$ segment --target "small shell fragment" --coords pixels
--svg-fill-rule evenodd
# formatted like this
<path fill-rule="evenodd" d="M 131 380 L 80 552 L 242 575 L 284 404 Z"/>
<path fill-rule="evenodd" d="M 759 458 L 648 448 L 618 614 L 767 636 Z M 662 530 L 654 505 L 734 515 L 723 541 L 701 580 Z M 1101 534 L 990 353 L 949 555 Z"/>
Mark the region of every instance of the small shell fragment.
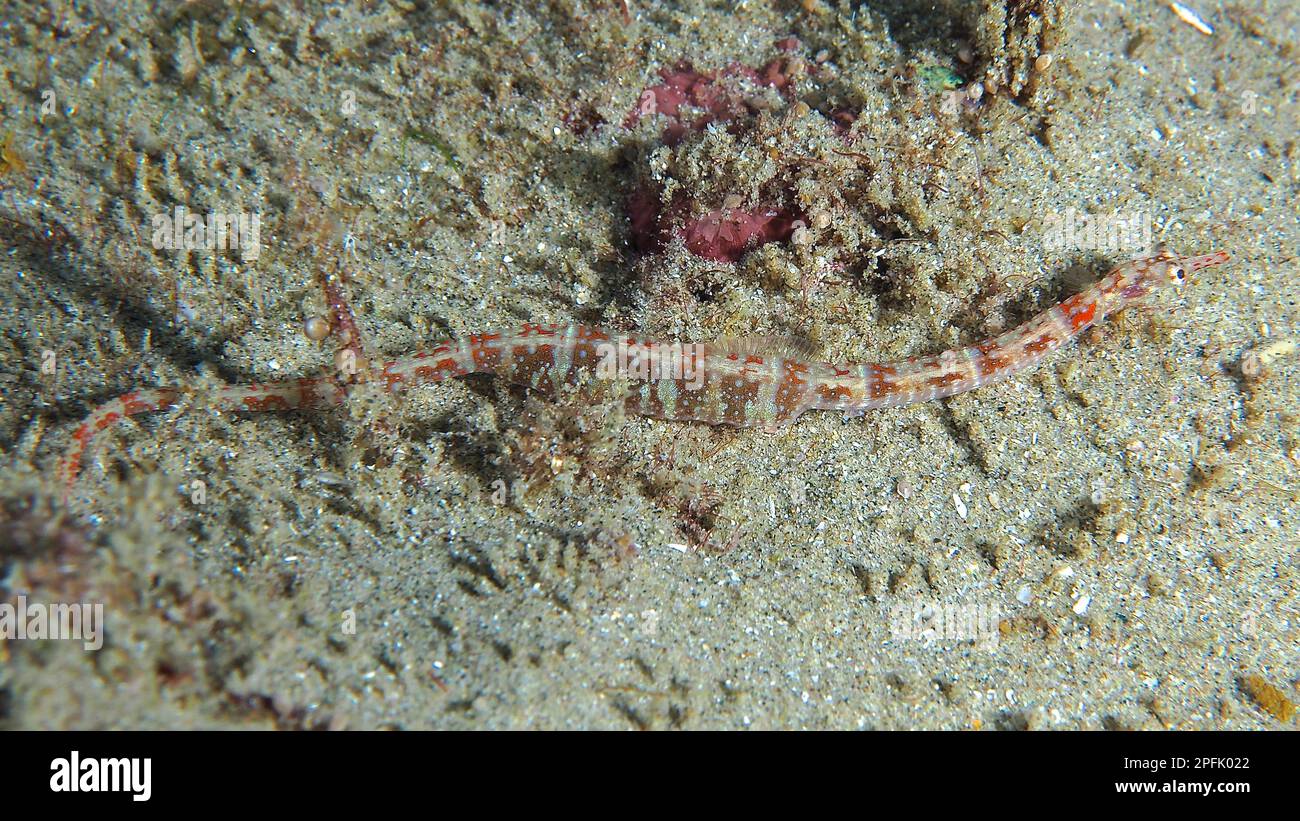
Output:
<path fill-rule="evenodd" d="M 1242 356 L 1239 365 L 1242 376 L 1249 381 L 1257 381 L 1263 379 L 1268 373 L 1268 366 L 1279 358 L 1293 354 L 1297 349 L 1297 343 L 1291 340 L 1278 340 L 1264 346 L 1248 351 Z"/>
<path fill-rule="evenodd" d="M 329 321 L 325 318 L 320 316 L 309 316 L 304 319 L 303 328 L 304 335 L 310 340 L 319 342 L 323 340 L 329 335 L 331 328 Z"/>
<path fill-rule="evenodd" d="M 1180 3 L 1171 1 L 1167 4 L 1177 17 L 1203 34 L 1211 37 L 1214 33 L 1212 28 L 1202 20 L 1198 13 Z"/>
<path fill-rule="evenodd" d="M 967 506 L 958 494 L 954 493 L 952 497 L 954 501 L 959 517 L 964 520 L 967 518 L 968 512 Z"/>

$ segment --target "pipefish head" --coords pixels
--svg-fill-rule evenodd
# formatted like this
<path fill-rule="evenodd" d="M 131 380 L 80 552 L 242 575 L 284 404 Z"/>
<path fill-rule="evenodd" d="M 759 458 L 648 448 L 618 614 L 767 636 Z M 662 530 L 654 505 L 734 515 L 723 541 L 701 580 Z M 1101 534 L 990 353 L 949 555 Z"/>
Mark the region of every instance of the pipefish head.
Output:
<path fill-rule="evenodd" d="M 1185 284 L 1194 272 L 1226 262 L 1231 258 L 1227 252 L 1219 251 L 1204 255 L 1182 256 L 1165 249 L 1154 256 L 1136 260 L 1123 267 L 1126 275 L 1122 290 L 1124 297 L 1131 300 L 1141 298 L 1154 291 L 1171 286 L 1177 288 Z"/>

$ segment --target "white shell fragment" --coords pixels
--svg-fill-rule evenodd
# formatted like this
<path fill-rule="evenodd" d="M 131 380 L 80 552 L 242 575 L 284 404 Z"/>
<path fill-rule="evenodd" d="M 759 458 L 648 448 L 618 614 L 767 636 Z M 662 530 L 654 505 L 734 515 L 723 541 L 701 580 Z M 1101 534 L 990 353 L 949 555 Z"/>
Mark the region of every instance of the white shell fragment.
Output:
<path fill-rule="evenodd" d="M 1213 29 L 1206 23 L 1201 18 L 1195 11 L 1177 2 L 1170 2 L 1167 4 L 1177 17 L 1203 34 L 1209 36 L 1213 35 Z"/>

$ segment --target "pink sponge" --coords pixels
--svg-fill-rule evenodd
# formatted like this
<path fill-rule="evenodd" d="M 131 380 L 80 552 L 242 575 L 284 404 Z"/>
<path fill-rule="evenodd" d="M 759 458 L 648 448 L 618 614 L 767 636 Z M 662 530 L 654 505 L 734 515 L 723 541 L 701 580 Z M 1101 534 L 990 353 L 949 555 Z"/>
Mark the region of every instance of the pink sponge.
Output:
<path fill-rule="evenodd" d="M 769 242 L 788 240 L 792 233 L 794 218 L 786 212 L 770 207 L 761 206 L 751 211 L 738 209 L 712 210 L 698 218 L 688 220 L 680 230 L 688 250 L 698 256 L 719 261 L 735 262 L 749 249 Z"/>
<path fill-rule="evenodd" d="M 664 208 L 657 185 L 644 185 L 633 191 L 626 201 L 633 240 L 642 253 L 660 252 L 672 235 L 680 236 L 689 252 L 710 260 L 736 262 L 746 251 L 768 242 L 789 240 L 798 216 L 765 203 L 749 210 L 734 208 L 713 209 L 698 217 L 687 216 L 695 209 L 691 200 L 683 195 Z M 719 81 L 724 77 L 740 77 L 754 85 L 772 87 L 784 93 L 792 92 L 787 57 L 781 56 L 758 69 L 734 63 L 720 71 L 708 73 L 697 72 L 688 61 L 659 71 L 662 82 L 645 89 L 623 125 L 630 129 L 644 117 L 658 116 L 666 120 L 660 138 L 669 146 L 678 144 L 688 133 L 706 128 L 711 123 L 732 123 L 736 129 L 755 113 L 737 90 Z M 783 52 L 793 52 L 801 46 L 793 36 L 777 43 Z"/>
<path fill-rule="evenodd" d="M 632 128 L 645 116 L 661 115 L 666 121 L 662 137 L 666 145 L 676 145 L 688 131 L 704 129 L 710 122 L 727 122 L 744 116 L 751 112 L 743 99 L 718 81 L 722 76 L 740 76 L 757 85 L 769 86 L 785 91 L 790 82 L 785 72 L 785 60 L 778 57 L 759 70 L 738 64 L 731 64 L 721 72 L 702 73 L 695 70 L 689 62 L 682 62 L 672 69 L 660 69 L 661 83 L 646 88 L 624 122 L 625 127 Z M 702 113 L 695 120 L 687 121 L 684 106 L 700 109 Z"/>
<path fill-rule="evenodd" d="M 690 218 L 686 217 L 690 204 L 686 198 L 678 198 L 667 208 L 662 208 L 657 189 L 646 186 L 637 188 L 628 198 L 627 206 L 633 240 L 640 251 L 650 253 L 661 251 L 671 235 L 682 237 L 687 249 L 696 256 L 717 261 L 736 262 L 747 252 L 768 242 L 789 240 L 798 216 L 781 209 L 762 205 L 750 210 L 736 208 L 711 210 L 701 216 Z"/>

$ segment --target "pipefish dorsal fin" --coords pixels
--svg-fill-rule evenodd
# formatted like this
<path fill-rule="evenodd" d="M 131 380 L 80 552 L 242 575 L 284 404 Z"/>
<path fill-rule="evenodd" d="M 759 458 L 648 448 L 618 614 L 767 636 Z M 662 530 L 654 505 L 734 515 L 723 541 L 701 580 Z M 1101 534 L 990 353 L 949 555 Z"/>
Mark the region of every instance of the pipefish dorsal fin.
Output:
<path fill-rule="evenodd" d="M 726 337 L 707 344 L 711 351 L 721 354 L 753 355 L 768 359 L 772 358 L 791 359 L 806 361 L 815 360 L 819 354 L 819 349 L 813 342 L 799 337 L 779 335 L 754 334 L 738 337 Z"/>

